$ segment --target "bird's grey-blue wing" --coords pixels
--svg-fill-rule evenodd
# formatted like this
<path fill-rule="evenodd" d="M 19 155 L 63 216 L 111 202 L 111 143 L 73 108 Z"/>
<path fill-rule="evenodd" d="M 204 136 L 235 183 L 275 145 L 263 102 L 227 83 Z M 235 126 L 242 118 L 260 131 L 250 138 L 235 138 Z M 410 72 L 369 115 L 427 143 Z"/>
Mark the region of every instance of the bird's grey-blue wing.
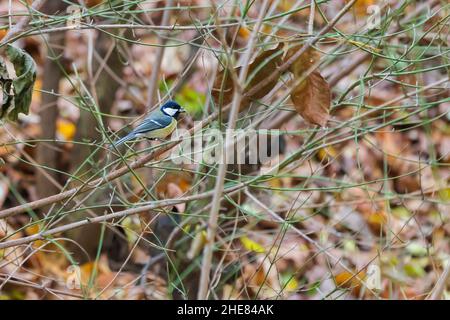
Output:
<path fill-rule="evenodd" d="M 133 133 L 138 134 L 145 134 L 148 132 L 155 130 L 164 128 L 171 124 L 172 120 L 173 119 L 169 116 L 165 115 L 161 113 L 160 115 L 152 114 L 150 115 L 142 121 L 142 123 L 137 126 L 133 131 Z"/>

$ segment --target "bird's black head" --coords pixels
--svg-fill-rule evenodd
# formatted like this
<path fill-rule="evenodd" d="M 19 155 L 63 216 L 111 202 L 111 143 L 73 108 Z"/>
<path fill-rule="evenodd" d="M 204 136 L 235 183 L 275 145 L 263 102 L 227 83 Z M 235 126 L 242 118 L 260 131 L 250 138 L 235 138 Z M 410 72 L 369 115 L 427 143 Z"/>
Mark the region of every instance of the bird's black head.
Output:
<path fill-rule="evenodd" d="M 179 104 L 174 101 L 172 101 L 170 100 L 161 106 L 160 111 L 161 109 L 161 112 L 176 119 L 177 119 L 180 113 L 184 113 L 185 111 Z"/>

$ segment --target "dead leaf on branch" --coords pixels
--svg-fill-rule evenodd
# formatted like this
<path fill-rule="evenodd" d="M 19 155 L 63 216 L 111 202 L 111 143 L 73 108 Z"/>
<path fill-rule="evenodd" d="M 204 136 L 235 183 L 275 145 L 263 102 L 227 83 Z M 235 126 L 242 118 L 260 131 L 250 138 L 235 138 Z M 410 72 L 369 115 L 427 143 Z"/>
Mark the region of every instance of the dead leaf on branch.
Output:
<path fill-rule="evenodd" d="M 276 48 L 264 51 L 252 61 L 249 67 L 247 79 L 244 90 L 244 94 L 248 92 L 259 83 L 274 73 L 279 65 L 281 65 L 282 49 L 282 45 L 280 42 Z M 225 105 L 229 104 L 232 100 L 234 92 L 234 86 L 232 78 L 228 69 L 224 69 L 217 74 L 212 91 L 212 95 L 215 103 Z M 260 99 L 269 93 L 279 80 L 276 78 L 250 96 L 244 98 L 241 104 L 241 109 L 242 109 L 248 106 L 252 100 Z M 241 66 L 233 68 L 236 74 L 240 74 Z"/>
<path fill-rule="evenodd" d="M 24 51 L 11 45 L 8 45 L 5 51 L 7 57 L 3 57 L 10 61 L 14 67 L 15 72 L 15 76 L 11 75 L 8 71 L 4 60 L 0 61 L 0 85 L 2 88 L 3 98 L 0 113 L 0 119 L 7 115 L 11 120 L 16 121 L 18 118 L 19 113 L 23 113 L 28 114 L 30 104 L 32 97 L 34 83 L 36 79 L 36 65 L 32 57 Z"/>
<path fill-rule="evenodd" d="M 329 86 L 325 79 L 321 75 L 319 71 L 313 71 L 308 77 L 292 90 L 291 94 L 291 98 L 298 113 L 307 121 L 318 125 L 324 127 L 329 119 L 329 113 L 331 102 L 331 95 Z"/>
<path fill-rule="evenodd" d="M 291 93 L 291 98 L 298 113 L 307 121 L 323 127 L 327 123 L 329 116 L 329 111 L 331 103 L 331 97 L 329 85 L 321 75 L 319 71 L 315 70 L 310 74 L 294 88 Z M 290 66 L 288 70 L 294 74 L 294 81 L 297 81 L 305 76 L 305 73 L 320 60 L 320 55 L 318 51 L 312 47 L 308 47 Z M 286 53 L 283 59 L 283 63 L 287 63 L 297 52 L 302 49 L 303 44 L 298 45 L 287 45 L 285 48 Z"/>
<path fill-rule="evenodd" d="M 290 65 L 289 70 L 295 75 L 293 76 L 299 77 L 313 65 L 319 61 L 320 57 L 319 52 L 312 47 L 310 47 L 295 60 L 295 62 Z M 286 45 L 286 53 L 283 59 L 283 64 L 285 63 L 304 46 L 302 45 Z"/>
<path fill-rule="evenodd" d="M 282 64 L 282 45 L 280 42 L 277 47 L 273 49 L 262 52 L 250 65 L 248 74 L 247 81 L 244 92 L 247 92 L 263 80 L 267 78 L 275 72 L 278 66 Z M 267 84 L 254 93 L 250 98 L 254 100 L 255 99 L 261 99 L 270 92 L 277 83 L 278 79 L 277 78 Z"/>

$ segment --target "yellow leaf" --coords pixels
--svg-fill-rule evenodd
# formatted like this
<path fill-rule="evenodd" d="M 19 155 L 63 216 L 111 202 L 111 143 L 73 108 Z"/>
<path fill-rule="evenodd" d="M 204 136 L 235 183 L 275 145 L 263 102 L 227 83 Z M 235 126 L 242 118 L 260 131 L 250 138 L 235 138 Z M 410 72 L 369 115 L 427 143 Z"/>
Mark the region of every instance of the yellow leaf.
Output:
<path fill-rule="evenodd" d="M 282 180 L 279 178 L 274 178 L 269 180 L 268 179 L 268 183 L 270 187 L 274 188 L 278 189 L 276 188 L 281 188 L 282 186 Z"/>
<path fill-rule="evenodd" d="M 278 0 L 277 7 L 281 12 L 290 11 L 294 6 L 294 1 L 290 0 L 280 0 L 279 2 Z"/>
<path fill-rule="evenodd" d="M 191 260 L 192 260 L 197 257 L 203 248 L 207 241 L 206 238 L 206 231 L 197 232 L 197 233 L 192 242 L 189 250 L 187 254 L 187 258 Z"/>
<path fill-rule="evenodd" d="M 290 292 L 295 291 L 297 290 L 298 286 L 298 281 L 294 278 L 296 277 L 291 277 L 288 281 L 285 286 L 285 289 Z"/>
<path fill-rule="evenodd" d="M 387 214 L 383 211 L 377 211 L 369 214 L 367 218 L 367 221 L 371 229 L 375 234 L 379 234 L 383 229 L 386 224 L 388 219 Z"/>
<path fill-rule="evenodd" d="M 124 218 L 121 223 L 120 223 L 123 228 L 124 231 L 129 242 L 129 243 L 133 243 L 137 240 L 139 235 L 142 232 L 141 225 L 138 217 L 129 216 L 125 218 Z"/>
<path fill-rule="evenodd" d="M 69 141 L 73 140 L 76 130 L 76 126 L 71 122 L 67 120 L 63 119 L 59 119 L 58 121 L 57 119 L 57 134 L 61 136 L 61 138 L 67 141 Z"/>
<path fill-rule="evenodd" d="M 320 161 L 323 161 L 330 160 L 337 157 L 337 153 L 338 154 L 336 150 L 333 146 L 327 146 L 329 147 L 322 148 L 319 150 L 317 155 Z"/>
<path fill-rule="evenodd" d="M 32 99 L 35 103 L 40 103 L 41 101 L 41 94 L 42 82 L 41 78 L 37 78 L 37 80 L 36 80 L 33 88 Z"/>
<path fill-rule="evenodd" d="M 244 236 L 240 238 L 240 240 L 242 244 L 247 250 L 258 253 L 264 253 L 265 251 L 264 247 L 252 240 L 245 236 Z"/>
<path fill-rule="evenodd" d="M 444 201 L 446 203 L 450 201 L 450 188 L 446 188 L 439 190 L 439 195 L 442 201 Z"/>

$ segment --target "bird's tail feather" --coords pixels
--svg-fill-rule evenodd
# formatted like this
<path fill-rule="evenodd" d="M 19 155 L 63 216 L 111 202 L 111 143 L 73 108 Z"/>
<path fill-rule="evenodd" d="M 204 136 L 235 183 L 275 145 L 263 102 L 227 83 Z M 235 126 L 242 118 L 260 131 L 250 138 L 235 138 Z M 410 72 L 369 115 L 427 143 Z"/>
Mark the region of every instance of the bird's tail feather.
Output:
<path fill-rule="evenodd" d="M 135 138 L 135 134 L 131 133 L 127 135 L 113 143 L 112 146 L 117 147 L 128 141 L 133 140 Z"/>

